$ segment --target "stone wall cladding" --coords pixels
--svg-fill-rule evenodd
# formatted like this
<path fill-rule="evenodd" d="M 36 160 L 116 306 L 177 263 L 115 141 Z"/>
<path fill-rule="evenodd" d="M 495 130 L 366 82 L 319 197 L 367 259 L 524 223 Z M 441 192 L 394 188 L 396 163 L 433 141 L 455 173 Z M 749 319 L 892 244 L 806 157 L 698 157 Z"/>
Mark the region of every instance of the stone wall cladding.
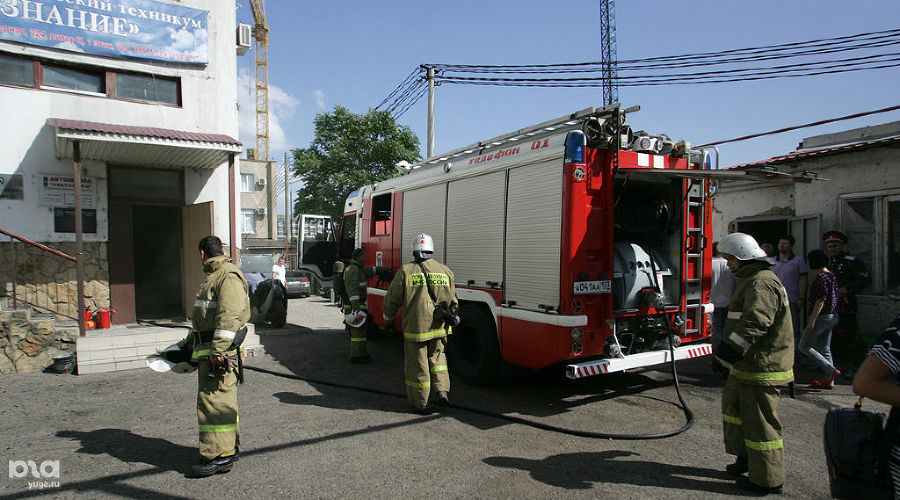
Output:
<path fill-rule="evenodd" d="M 33 319 L 29 310 L 14 310 L 12 311 L 0 311 L 0 374 L 37 372 L 53 364 L 53 357 L 65 353 L 74 353 L 78 336 L 78 327 L 59 327 L 54 319 Z"/>
<path fill-rule="evenodd" d="M 75 263 L 20 242 L 11 243 L 8 241 L 0 243 L 0 284 L 6 295 L 12 296 L 12 256 L 11 245 L 15 244 L 17 295 L 18 299 L 37 305 L 41 309 L 71 318 L 77 318 L 77 288 Z M 109 288 L 109 266 L 106 242 L 84 242 L 85 305 L 93 310 L 110 307 Z M 75 256 L 75 242 L 48 242 L 42 244 L 66 254 Z"/>

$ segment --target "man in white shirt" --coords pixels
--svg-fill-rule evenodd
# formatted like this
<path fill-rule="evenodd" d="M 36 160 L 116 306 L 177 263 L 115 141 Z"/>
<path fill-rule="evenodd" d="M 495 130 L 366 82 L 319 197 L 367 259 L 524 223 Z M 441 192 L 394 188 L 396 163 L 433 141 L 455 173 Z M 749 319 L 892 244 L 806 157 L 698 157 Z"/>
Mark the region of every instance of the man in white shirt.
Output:
<path fill-rule="evenodd" d="M 734 277 L 732 271 L 728 268 L 726 259 L 722 255 L 718 253 L 717 243 L 713 243 L 713 250 L 714 256 L 712 260 L 712 280 L 711 299 L 714 306 L 713 319 L 713 328 L 711 342 L 714 350 L 718 347 L 719 341 L 721 343 L 724 326 L 727 316 L 729 303 L 734 290 Z"/>
<path fill-rule="evenodd" d="M 286 288 L 286 274 L 284 264 L 284 259 L 280 257 L 275 265 L 272 266 L 272 279 L 279 280 Z"/>

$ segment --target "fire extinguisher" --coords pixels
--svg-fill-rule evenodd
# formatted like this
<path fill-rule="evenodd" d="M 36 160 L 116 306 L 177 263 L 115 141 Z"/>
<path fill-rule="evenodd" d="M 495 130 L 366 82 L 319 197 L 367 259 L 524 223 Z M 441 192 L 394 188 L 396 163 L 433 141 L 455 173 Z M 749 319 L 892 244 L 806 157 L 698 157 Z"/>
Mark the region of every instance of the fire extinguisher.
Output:
<path fill-rule="evenodd" d="M 90 310 L 87 306 L 84 311 L 84 315 L 85 329 L 87 330 L 94 329 L 96 325 L 94 321 L 92 320 L 94 312 Z"/>
<path fill-rule="evenodd" d="M 111 308 L 101 308 L 96 311 L 97 319 L 97 327 L 103 329 L 109 329 L 111 326 L 111 313 L 115 315 L 118 321 L 119 314 L 115 310 Z"/>

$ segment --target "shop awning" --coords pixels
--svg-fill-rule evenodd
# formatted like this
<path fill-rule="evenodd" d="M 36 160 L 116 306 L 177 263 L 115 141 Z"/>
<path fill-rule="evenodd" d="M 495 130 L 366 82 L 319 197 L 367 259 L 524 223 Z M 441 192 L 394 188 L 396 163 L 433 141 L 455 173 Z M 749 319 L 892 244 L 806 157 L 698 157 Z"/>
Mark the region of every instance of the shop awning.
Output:
<path fill-rule="evenodd" d="M 73 142 L 80 142 L 80 155 L 82 160 L 97 160 L 120 166 L 139 166 L 163 168 L 215 168 L 227 161 L 229 154 L 241 153 L 242 147 L 239 141 L 227 135 L 199 133 L 168 129 L 111 124 L 52 118 L 47 120 L 47 125 L 55 129 L 56 157 L 73 159 Z"/>

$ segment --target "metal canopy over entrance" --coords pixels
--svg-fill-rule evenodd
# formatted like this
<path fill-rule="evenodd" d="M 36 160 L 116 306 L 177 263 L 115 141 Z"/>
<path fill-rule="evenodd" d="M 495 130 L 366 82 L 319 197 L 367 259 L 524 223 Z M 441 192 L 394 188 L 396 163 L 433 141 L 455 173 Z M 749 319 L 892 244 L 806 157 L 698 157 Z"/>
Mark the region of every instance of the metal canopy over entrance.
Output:
<path fill-rule="evenodd" d="M 226 162 L 229 154 L 241 153 L 241 143 L 228 135 L 198 133 L 167 129 L 121 125 L 51 118 L 47 120 L 47 125 L 55 128 L 56 158 L 73 158 L 73 143 L 79 142 L 81 160 L 98 160 L 117 165 L 168 168 L 215 168 Z"/>

